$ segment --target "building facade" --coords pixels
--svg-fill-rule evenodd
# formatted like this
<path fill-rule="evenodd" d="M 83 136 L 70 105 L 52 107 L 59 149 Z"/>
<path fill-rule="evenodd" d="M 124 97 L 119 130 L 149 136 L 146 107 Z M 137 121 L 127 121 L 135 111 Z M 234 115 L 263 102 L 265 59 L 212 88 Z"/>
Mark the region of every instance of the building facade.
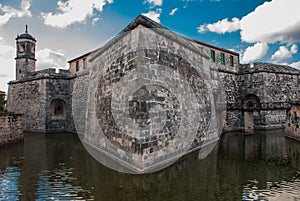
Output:
<path fill-rule="evenodd" d="M 72 89 L 69 81 L 75 77 L 66 70 L 61 70 L 57 74 L 55 69 L 49 69 L 38 71 L 36 71 L 35 44 L 37 40 L 29 34 L 26 26 L 25 33 L 17 36 L 16 39 L 16 80 L 9 82 L 9 86 L 7 102 L 7 110 L 19 114 L 24 114 L 23 119 L 24 123 L 23 127 L 24 131 L 39 132 L 47 133 L 54 132 L 74 131 L 71 113 L 71 107 Z"/>

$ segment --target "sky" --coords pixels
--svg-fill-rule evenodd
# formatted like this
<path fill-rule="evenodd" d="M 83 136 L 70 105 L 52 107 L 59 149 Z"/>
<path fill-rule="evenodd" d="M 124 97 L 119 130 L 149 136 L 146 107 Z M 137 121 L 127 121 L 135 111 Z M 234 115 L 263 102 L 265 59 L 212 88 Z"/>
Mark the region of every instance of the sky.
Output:
<path fill-rule="evenodd" d="M 18 34 L 24 33 L 26 23 L 29 28 L 29 33 L 37 39 L 36 55 L 37 61 L 37 71 L 48 67 L 67 69 L 68 65 L 67 61 L 102 46 L 118 33 L 140 14 L 147 16 L 174 32 L 196 40 L 240 53 L 240 63 L 264 62 L 288 65 L 300 69 L 300 55 L 299 51 L 300 39 L 300 0 L 176 0 L 44 0 L 0 0 L 0 90 L 7 91 L 8 82 L 15 79 L 15 39 Z"/>

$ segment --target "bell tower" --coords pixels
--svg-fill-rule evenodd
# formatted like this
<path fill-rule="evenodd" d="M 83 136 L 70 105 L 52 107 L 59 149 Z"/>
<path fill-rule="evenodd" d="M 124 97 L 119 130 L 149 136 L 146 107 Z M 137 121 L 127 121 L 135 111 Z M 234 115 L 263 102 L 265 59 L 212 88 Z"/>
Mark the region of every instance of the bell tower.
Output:
<path fill-rule="evenodd" d="M 28 32 L 28 27 L 26 24 L 25 33 L 21 34 L 22 35 L 17 35 L 16 40 L 16 59 L 15 57 L 16 63 L 16 80 L 22 79 L 24 77 L 29 73 L 35 71 L 36 69 L 35 48 L 36 42 L 35 38 L 31 36 Z"/>

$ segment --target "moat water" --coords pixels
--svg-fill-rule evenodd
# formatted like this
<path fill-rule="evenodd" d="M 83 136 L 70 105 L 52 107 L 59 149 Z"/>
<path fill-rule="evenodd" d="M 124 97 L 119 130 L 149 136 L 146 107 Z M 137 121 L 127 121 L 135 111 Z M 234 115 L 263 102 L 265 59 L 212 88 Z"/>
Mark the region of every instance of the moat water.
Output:
<path fill-rule="evenodd" d="M 49 135 L 26 133 L 24 141 L 0 149 L 0 200 L 86 200 L 109 201 L 150 201 L 154 200 L 161 201 L 190 201 L 201 200 L 205 201 L 258 200 L 300 200 L 300 142 L 283 137 L 283 131 L 278 130 L 274 131 L 262 131 L 250 136 L 245 136 L 239 133 L 232 133 L 224 135 L 207 157 L 200 160 L 197 152 L 190 154 L 171 166 L 161 171 L 145 175 L 133 175 L 121 173 L 111 170 L 100 164 L 87 153 L 76 134 L 53 134 Z"/>

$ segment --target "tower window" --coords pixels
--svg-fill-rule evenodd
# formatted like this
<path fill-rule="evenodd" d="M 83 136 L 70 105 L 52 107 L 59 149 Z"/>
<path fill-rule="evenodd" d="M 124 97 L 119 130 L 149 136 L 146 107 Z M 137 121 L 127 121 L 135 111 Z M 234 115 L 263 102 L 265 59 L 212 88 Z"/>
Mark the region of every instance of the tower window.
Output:
<path fill-rule="evenodd" d="M 224 65 L 225 65 L 225 54 L 223 53 L 221 53 L 221 64 Z"/>
<path fill-rule="evenodd" d="M 83 58 L 83 69 L 86 69 L 87 65 L 87 63 L 86 58 Z"/>
<path fill-rule="evenodd" d="M 80 71 L 79 70 L 79 61 L 76 61 L 76 72 Z"/>
<path fill-rule="evenodd" d="M 211 62 L 215 62 L 215 51 L 213 50 L 211 50 L 211 54 L 210 58 Z"/>
<path fill-rule="evenodd" d="M 35 53 L 35 48 L 32 44 L 31 49 L 31 53 Z"/>
<path fill-rule="evenodd" d="M 25 51 L 25 44 L 19 44 L 18 47 L 20 53 L 26 52 Z"/>
<path fill-rule="evenodd" d="M 234 59 L 232 55 L 230 55 L 230 66 L 233 67 L 234 67 Z"/>

